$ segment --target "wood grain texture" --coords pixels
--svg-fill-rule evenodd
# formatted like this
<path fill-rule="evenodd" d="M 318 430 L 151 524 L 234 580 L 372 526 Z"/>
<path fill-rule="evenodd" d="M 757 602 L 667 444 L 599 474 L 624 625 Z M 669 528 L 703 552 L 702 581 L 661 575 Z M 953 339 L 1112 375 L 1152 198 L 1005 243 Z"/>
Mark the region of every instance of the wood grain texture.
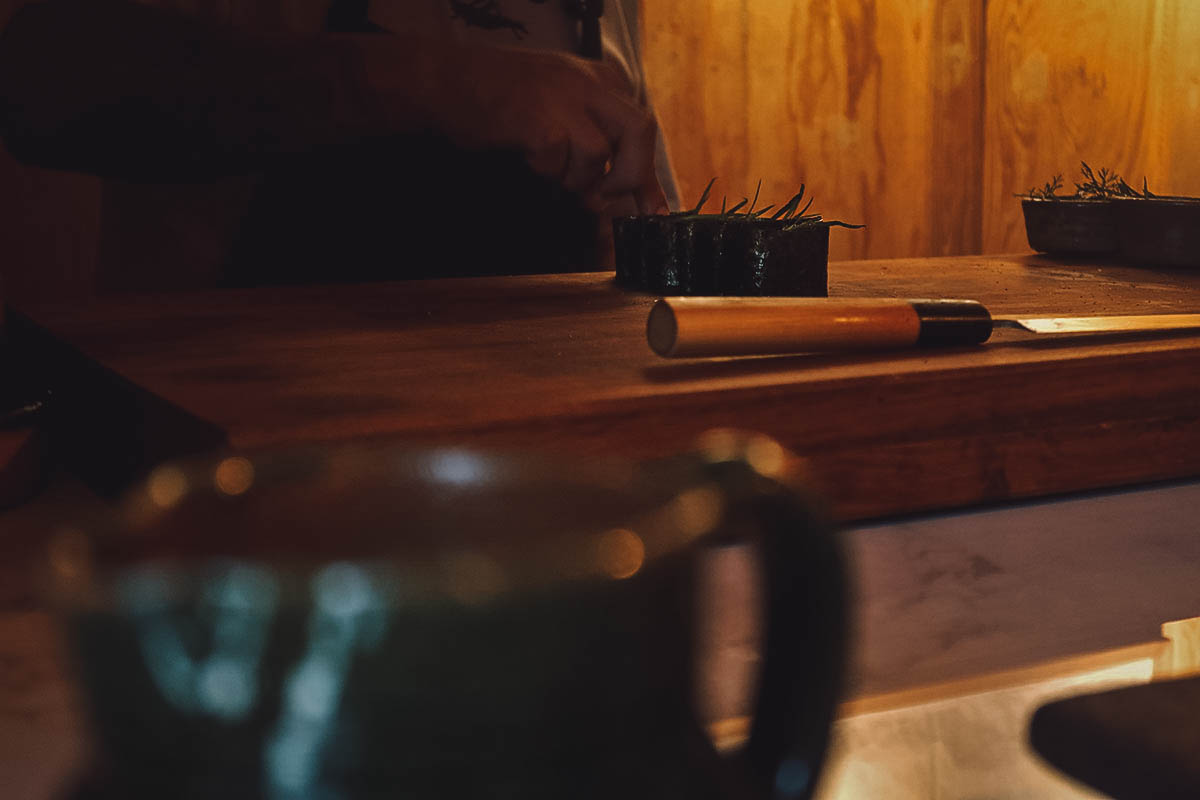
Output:
<path fill-rule="evenodd" d="M 651 297 L 620 291 L 602 274 L 208 293 L 31 309 L 21 331 L 27 344 L 45 348 L 47 363 L 64 363 L 64 342 L 196 420 L 215 426 L 238 447 L 391 435 L 409 440 L 558 451 L 586 458 L 608 454 L 647 459 L 690 448 L 700 433 L 711 427 L 751 428 L 770 434 L 805 457 L 841 519 L 858 519 L 1200 474 L 1199 337 L 1133 335 L 1033 340 L 1017 332 L 1000 332 L 988 346 L 948 350 L 669 362 L 652 355 L 644 338 Z M 1181 311 L 1200 307 L 1200 275 L 1087 265 L 1067 266 L 1033 258 L 963 258 L 832 263 L 830 295 L 910 297 L 933 294 L 980 299 L 997 314 L 1064 315 Z M 137 428 L 138 441 L 168 441 L 167 433 Z M 109 429 L 117 416 L 79 422 Z M 116 391 L 103 386 L 94 375 L 86 392 Z"/>
<path fill-rule="evenodd" d="M 806 180 L 823 213 L 868 224 L 867 232 L 835 234 L 830 248 L 835 258 L 882 257 L 1027 250 L 1019 204 L 1011 197 L 1062 172 L 1069 188 L 1081 159 L 1117 170 L 1136 184 L 1145 176 L 1158 194 L 1200 194 L 1200 50 L 1200 6 L 1189 0 L 991 0 L 913 0 L 835 4 L 827 0 L 658 0 L 643 4 L 643 35 L 647 72 L 685 197 L 694 198 L 713 174 L 731 196 L 751 192 L 760 176 L 769 200 L 787 196 L 789 188 Z"/>
<path fill-rule="evenodd" d="M 930 123 L 930 171 L 921 190 L 929 194 L 929 244 L 927 249 L 911 255 L 953 255 L 983 252 L 982 181 L 986 138 L 984 124 L 985 71 L 983 54 L 986 48 L 984 4 L 970 0 L 936 0 L 933 11 L 932 67 L 930 77 L 932 108 Z M 894 214 L 904 214 L 904 207 L 888 209 Z M 880 257 L 894 257 L 901 254 L 880 253 Z"/>
<path fill-rule="evenodd" d="M 1190 0 L 1149 0 L 1132 4 L 1118 0 L 992 0 L 987 7 L 987 38 L 986 149 L 983 188 L 984 248 L 989 252 L 1021 250 L 1027 247 L 1020 207 L 1011 194 L 1039 185 L 1061 172 L 1069 190 L 1078 176 L 1080 160 L 1114 169 L 1139 188 L 1144 175 L 1155 193 L 1200 195 L 1200 83 L 1200 6 Z"/>
<path fill-rule="evenodd" d="M 891 2 L 836 3 L 828 0 L 657 0 L 643 3 L 643 46 L 647 75 L 686 201 L 696 197 L 712 175 L 720 178 L 716 191 L 735 199 L 752 192 L 761 177 L 767 202 L 784 202 L 802 182 L 816 199 L 814 209 L 830 217 L 867 224 L 866 231 L 834 233 L 831 243 L 832 258 L 890 257 L 973 252 L 980 248 L 979 189 L 982 155 L 981 122 L 983 5 L 977 0 L 898 0 Z"/>

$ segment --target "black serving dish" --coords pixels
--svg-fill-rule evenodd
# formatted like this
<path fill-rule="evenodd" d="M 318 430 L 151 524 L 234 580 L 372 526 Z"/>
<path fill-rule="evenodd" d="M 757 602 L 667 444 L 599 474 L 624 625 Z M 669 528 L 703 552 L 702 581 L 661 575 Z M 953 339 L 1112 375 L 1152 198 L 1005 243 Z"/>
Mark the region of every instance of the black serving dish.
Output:
<path fill-rule="evenodd" d="M 613 220 L 617 282 L 624 287 L 658 294 L 756 296 L 828 296 L 827 279 L 829 228 L 833 223 L 812 218 L 772 219 L 730 214 L 675 214 L 671 215 L 626 217 Z"/>
<path fill-rule="evenodd" d="M 1110 200 L 1085 198 L 1046 199 L 1026 197 L 1022 201 L 1027 236 L 1030 247 L 1039 252 L 1060 255 L 1103 255 L 1117 253 L 1118 243 L 1113 204 Z"/>
<path fill-rule="evenodd" d="M 1149 197 L 1145 198 L 1114 198 L 1111 202 L 1121 257 L 1126 263 L 1135 266 L 1200 267 L 1200 198 L 1188 197 Z"/>

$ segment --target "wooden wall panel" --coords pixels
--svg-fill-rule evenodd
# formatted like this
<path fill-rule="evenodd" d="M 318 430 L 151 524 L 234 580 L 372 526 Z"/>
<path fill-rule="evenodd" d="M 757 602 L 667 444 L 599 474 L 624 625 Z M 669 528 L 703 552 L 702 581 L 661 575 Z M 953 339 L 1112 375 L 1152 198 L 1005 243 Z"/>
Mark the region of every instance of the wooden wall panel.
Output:
<path fill-rule="evenodd" d="M 1062 172 L 1068 187 L 1078 176 L 1079 160 L 1115 169 L 1137 186 L 1146 175 L 1155 193 L 1200 194 L 1200 4 L 1193 0 L 989 0 L 987 38 L 986 141 L 984 179 L 984 248 L 991 253 L 1027 249 L 1019 203 L 1011 196 Z"/>
<path fill-rule="evenodd" d="M 841 5 L 827 0 L 647 0 L 642 4 L 646 67 L 685 197 L 695 197 L 710 176 L 719 175 L 730 193 L 750 192 L 760 175 L 772 200 L 807 179 L 823 213 L 868 223 L 865 234 L 834 234 L 833 257 L 885 257 L 1027 250 L 1019 204 L 1012 195 L 1061 172 L 1070 182 L 1081 159 L 1116 169 L 1136 183 L 1145 174 L 1156 192 L 1200 195 L 1200 5 L 1193 0 L 869 0 Z"/>
<path fill-rule="evenodd" d="M 719 178 L 717 191 L 739 197 L 763 178 L 763 193 L 772 202 L 784 200 L 803 181 L 817 199 L 813 208 L 828 216 L 868 224 L 864 232 L 835 231 L 830 248 L 833 258 L 876 257 L 975 251 L 979 245 L 978 187 L 981 180 L 982 0 L 864 0 L 850 4 L 828 0 L 646 0 L 642 12 L 644 56 L 647 75 L 686 200 L 696 197 L 711 175 Z"/>
<path fill-rule="evenodd" d="M 982 187 L 985 133 L 983 112 L 984 88 L 985 13 L 982 3 L 971 0 L 954 0 L 950 2 L 935 2 L 933 13 L 934 34 L 930 83 L 933 104 L 930 125 L 931 168 L 924 190 L 930 195 L 929 246 L 921 252 L 912 255 L 956 255 L 982 252 Z"/>

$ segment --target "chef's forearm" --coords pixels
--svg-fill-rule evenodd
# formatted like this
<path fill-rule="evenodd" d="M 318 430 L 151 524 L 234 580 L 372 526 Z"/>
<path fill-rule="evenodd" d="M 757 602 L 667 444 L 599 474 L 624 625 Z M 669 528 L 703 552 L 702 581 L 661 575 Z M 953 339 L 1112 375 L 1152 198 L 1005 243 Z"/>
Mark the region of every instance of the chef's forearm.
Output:
<path fill-rule="evenodd" d="M 0 38 L 0 134 L 13 155 L 41 166 L 132 178 L 172 180 L 251 171 L 282 157 L 319 147 L 419 129 L 427 125 L 421 109 L 427 107 L 439 49 L 424 42 L 369 35 L 251 35 L 219 28 L 188 17 L 119 0 L 46 0 L 18 11 Z"/>

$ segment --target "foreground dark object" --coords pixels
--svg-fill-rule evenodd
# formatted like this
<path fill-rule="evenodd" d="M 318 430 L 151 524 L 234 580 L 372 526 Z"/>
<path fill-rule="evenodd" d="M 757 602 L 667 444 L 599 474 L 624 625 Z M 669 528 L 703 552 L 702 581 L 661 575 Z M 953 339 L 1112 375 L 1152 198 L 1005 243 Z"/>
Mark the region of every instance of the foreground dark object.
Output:
<path fill-rule="evenodd" d="M 1150 798 L 1194 798 L 1200 795 L 1200 714 L 1200 677 L 1148 684 L 1067 699 L 1044 706 L 1035 713 L 1029 730 L 1032 747 L 1052 765 L 1073 777 L 1119 800 Z"/>
<path fill-rule="evenodd" d="M 161 468 L 110 518 L 63 535 L 51 546 L 56 605 L 63 612 L 103 762 L 101 783 L 117 796 L 204 798 L 316 797 L 517 798 L 806 798 L 820 770 L 843 669 L 846 588 L 836 539 L 807 500 L 785 453 L 767 469 L 751 466 L 750 455 L 769 441 L 725 433 L 696 454 L 642 466 L 538 460 L 473 451 L 337 447 L 210 459 Z M 762 549 L 765 634 L 757 711 L 746 748 L 728 760 L 715 754 L 693 710 L 696 623 L 695 560 L 705 546 L 754 541 Z"/>

